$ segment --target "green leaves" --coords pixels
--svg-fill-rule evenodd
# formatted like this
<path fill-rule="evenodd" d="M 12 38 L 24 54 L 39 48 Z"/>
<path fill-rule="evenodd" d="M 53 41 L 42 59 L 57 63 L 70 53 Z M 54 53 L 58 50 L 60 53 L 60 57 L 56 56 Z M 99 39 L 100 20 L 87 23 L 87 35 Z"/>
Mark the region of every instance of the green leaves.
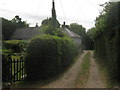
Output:
<path fill-rule="evenodd" d="M 22 21 L 22 17 L 21 19 L 17 14 L 11 21 L 12 23 L 16 24 L 16 28 L 18 28 L 29 27 L 29 23 L 28 25 L 27 21 Z"/>
<path fill-rule="evenodd" d="M 71 25 L 70 23 L 69 29 L 75 33 L 81 36 L 85 36 L 86 32 L 85 34 L 85 28 L 83 26 L 76 23 L 72 23 Z"/>
<path fill-rule="evenodd" d="M 20 19 L 19 16 L 14 16 L 16 17 L 11 20 L 9 20 L 2 18 L 2 31 L 3 39 L 5 40 L 9 40 L 17 28 L 29 27 L 29 25 L 26 21 L 22 21 L 21 17 Z"/>
<path fill-rule="evenodd" d="M 43 32 L 46 34 L 54 35 L 54 33 L 58 30 L 56 29 L 60 27 L 60 25 L 57 19 L 52 20 L 54 19 L 53 18 L 49 18 L 48 20 L 48 18 L 44 20 L 43 19 L 41 27 Z"/>
<path fill-rule="evenodd" d="M 9 49 L 14 53 L 16 53 L 25 52 L 28 42 L 27 41 L 19 40 L 8 40 L 3 42 L 3 46 L 5 49 Z"/>
<path fill-rule="evenodd" d="M 65 37 L 61 37 L 49 35 L 40 35 L 38 36 L 37 36 L 33 38 L 28 46 L 26 60 L 26 68 L 28 71 L 27 70 L 28 77 L 29 79 L 34 80 L 39 79 L 43 79 L 50 78 L 60 73 L 72 62 L 74 57 L 75 57 L 76 51 L 74 43 L 70 38 L 63 36 Z"/>
<path fill-rule="evenodd" d="M 94 42 L 95 40 L 95 52 L 97 57 L 100 58 L 99 61 L 104 67 L 107 70 L 108 76 L 111 82 L 112 83 L 114 84 L 115 82 L 118 83 L 118 77 L 119 79 L 118 70 L 118 64 L 117 66 L 118 62 L 119 56 L 118 50 L 119 52 L 120 48 L 118 47 L 119 41 L 118 27 L 120 26 L 118 23 L 118 16 L 119 18 L 118 11 L 119 10 L 118 7 L 120 6 L 119 2 L 109 2 L 104 5 L 104 8 L 102 12 L 96 20 L 95 28 L 96 32 Z"/>
<path fill-rule="evenodd" d="M 97 28 L 93 27 L 87 31 L 87 35 L 93 40 L 94 40 L 96 33 L 96 29 Z"/>

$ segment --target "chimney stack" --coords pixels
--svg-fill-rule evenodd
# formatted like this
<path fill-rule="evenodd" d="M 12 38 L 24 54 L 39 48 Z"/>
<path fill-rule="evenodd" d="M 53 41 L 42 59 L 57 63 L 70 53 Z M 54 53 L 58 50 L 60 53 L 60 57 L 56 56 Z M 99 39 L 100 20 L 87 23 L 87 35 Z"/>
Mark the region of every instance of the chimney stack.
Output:
<path fill-rule="evenodd" d="M 35 27 L 38 27 L 38 23 L 37 22 Z"/>
<path fill-rule="evenodd" d="M 65 28 L 66 26 L 64 21 L 62 27 Z"/>
<path fill-rule="evenodd" d="M 65 22 L 63 22 L 64 27 L 65 26 Z"/>

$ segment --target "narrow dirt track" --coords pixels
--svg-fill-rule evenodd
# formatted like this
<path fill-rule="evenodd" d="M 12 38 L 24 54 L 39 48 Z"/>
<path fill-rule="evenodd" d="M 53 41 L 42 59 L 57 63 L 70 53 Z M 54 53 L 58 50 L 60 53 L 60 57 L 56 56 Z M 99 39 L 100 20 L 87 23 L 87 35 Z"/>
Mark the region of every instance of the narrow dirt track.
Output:
<path fill-rule="evenodd" d="M 43 88 L 76 88 L 75 85 L 76 80 L 80 71 L 80 65 L 83 59 L 83 58 L 88 51 L 84 51 L 84 52 L 79 58 L 75 64 L 66 72 L 62 78 L 55 81 L 47 85 L 42 87 Z M 90 66 L 90 71 L 87 83 L 83 86 L 85 87 L 81 87 L 80 85 L 80 88 L 105 88 L 105 85 L 102 80 L 100 74 L 96 63 L 94 58 L 93 57 L 93 52 L 90 51 L 91 53 L 90 61 L 91 59 Z M 79 88 L 78 86 L 77 88 Z"/>
<path fill-rule="evenodd" d="M 88 81 L 84 87 L 85 88 L 105 88 L 105 84 L 103 82 L 101 78 L 100 73 L 98 69 L 97 65 L 94 58 L 93 57 L 93 52 L 91 52 L 91 56 L 90 61 L 91 59 L 90 68 L 90 73 Z"/>

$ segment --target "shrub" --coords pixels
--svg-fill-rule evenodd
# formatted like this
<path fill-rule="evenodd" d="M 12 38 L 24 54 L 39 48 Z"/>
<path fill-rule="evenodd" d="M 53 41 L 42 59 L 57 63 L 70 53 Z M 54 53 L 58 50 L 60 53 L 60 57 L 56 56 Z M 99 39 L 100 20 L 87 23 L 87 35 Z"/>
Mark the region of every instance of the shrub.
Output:
<path fill-rule="evenodd" d="M 65 68 L 66 67 L 71 63 L 75 55 L 75 46 L 73 42 L 70 38 L 66 37 L 60 37 L 48 35 L 43 35 L 41 36 L 37 36 L 31 40 L 31 41 L 28 46 L 27 50 L 26 61 L 25 65 L 26 67 L 27 75 L 29 80 L 32 79 L 30 80 L 42 79 L 49 78 L 58 74 L 64 70 Z"/>
<path fill-rule="evenodd" d="M 27 41 L 19 40 L 6 40 L 8 41 L 4 41 L 3 44 L 3 48 L 10 49 L 12 49 L 10 50 L 14 53 L 17 53 L 24 52 L 27 46 L 28 42 Z"/>

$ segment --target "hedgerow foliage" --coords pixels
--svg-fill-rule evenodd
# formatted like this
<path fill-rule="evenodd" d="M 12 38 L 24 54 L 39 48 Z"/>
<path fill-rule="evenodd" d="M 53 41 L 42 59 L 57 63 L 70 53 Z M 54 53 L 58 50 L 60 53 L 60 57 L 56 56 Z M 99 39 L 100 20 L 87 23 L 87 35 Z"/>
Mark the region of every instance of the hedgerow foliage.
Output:
<path fill-rule="evenodd" d="M 22 57 L 24 56 L 25 52 L 28 42 L 27 41 L 19 40 L 6 40 L 8 41 L 3 41 L 2 49 L 0 53 L 2 53 L 2 82 L 8 82 L 9 81 L 9 77 L 11 72 L 10 68 L 11 70 L 11 63 L 10 65 L 11 61 L 11 55 L 15 55 L 15 53 L 21 53 Z"/>
<path fill-rule="evenodd" d="M 120 42 L 119 35 L 120 37 L 120 32 L 119 30 L 120 26 L 118 22 L 118 19 L 120 15 L 119 15 L 118 11 L 120 6 L 120 2 L 111 2 L 104 4 L 104 8 L 100 15 L 99 16 L 96 20 L 95 26 L 97 26 L 93 29 L 95 29 L 95 33 L 93 34 L 94 36 L 95 48 L 95 52 L 96 56 L 100 58 L 98 61 L 105 67 L 108 73 L 108 75 L 112 83 L 114 84 L 119 82 L 120 84 L 120 80 L 118 72 L 119 72 L 118 69 L 118 64 L 120 60 L 119 59 L 119 55 L 120 47 L 119 47 Z"/>
<path fill-rule="evenodd" d="M 27 46 L 28 42 L 23 40 L 6 40 L 8 41 L 3 41 L 3 49 L 11 50 L 13 53 L 18 53 L 25 52 L 25 50 Z"/>
<path fill-rule="evenodd" d="M 31 41 L 28 46 L 26 60 L 26 65 L 25 63 L 28 78 L 29 80 L 44 79 L 49 78 L 58 74 L 64 70 L 67 66 L 69 66 L 75 56 L 76 52 L 75 46 L 73 40 L 69 39 L 71 38 L 65 37 L 67 36 L 62 37 L 47 35 L 40 35 L 42 36 L 37 36 L 31 40 Z"/>

